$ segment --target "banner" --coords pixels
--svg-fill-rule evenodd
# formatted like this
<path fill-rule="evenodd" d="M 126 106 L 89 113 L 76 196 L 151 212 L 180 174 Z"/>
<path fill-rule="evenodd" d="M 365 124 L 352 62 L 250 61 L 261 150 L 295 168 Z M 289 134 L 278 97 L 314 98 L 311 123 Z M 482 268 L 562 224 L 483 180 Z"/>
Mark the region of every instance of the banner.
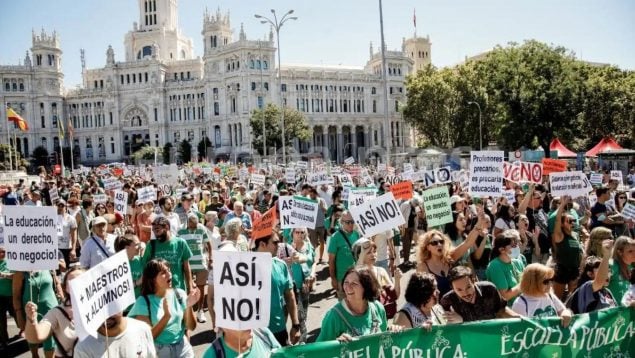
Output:
<path fill-rule="evenodd" d="M 55 207 L 16 206 L 4 206 L 4 232 L 7 266 L 9 270 L 18 271 L 55 270 L 59 268 L 57 225 L 57 213 Z"/>
<path fill-rule="evenodd" d="M 503 188 L 503 175 L 504 155 L 504 151 L 472 151 L 470 155 L 470 177 L 469 192 L 472 196 L 479 197 L 489 197 L 487 196 L 498 197 L 501 195 Z"/>
<path fill-rule="evenodd" d="M 157 166 L 153 167 L 152 173 L 156 183 L 161 184 L 165 184 L 172 185 L 177 184 L 178 180 L 178 168 L 176 164 L 172 164 L 168 166 L 162 165 L 164 166 Z"/>
<path fill-rule="evenodd" d="M 253 223 L 252 228 L 251 239 L 255 240 L 259 238 L 268 236 L 272 234 L 276 218 L 276 207 L 274 206 L 267 211 L 261 216 L 259 220 Z"/>
<path fill-rule="evenodd" d="M 92 196 L 94 204 L 100 204 L 100 203 L 104 204 L 106 203 L 108 198 L 106 194 L 93 194 Z"/>
<path fill-rule="evenodd" d="M 341 200 L 346 200 L 347 200 L 349 208 L 363 204 L 365 202 L 372 200 L 376 197 L 377 189 L 373 187 L 368 188 L 349 188 L 345 187 L 344 190 L 349 189 L 347 193 L 347 198 L 345 199 L 343 195 Z"/>
<path fill-rule="evenodd" d="M 307 175 L 307 181 L 311 186 L 326 185 L 333 185 L 334 183 L 333 177 L 330 175 L 325 171 L 317 171 L 319 172 L 314 172 Z"/>
<path fill-rule="evenodd" d="M 354 164 L 355 160 L 353 156 L 346 158 L 344 161 L 344 162 L 346 165 L 350 165 Z"/>
<path fill-rule="evenodd" d="M 577 171 L 572 172 L 568 172 L 552 173 L 549 175 L 551 188 L 551 193 L 553 197 L 559 196 L 568 195 L 572 198 L 576 198 L 581 196 L 585 196 L 592 190 L 592 186 L 584 173 Z"/>
<path fill-rule="evenodd" d="M 255 186 L 264 186 L 265 184 L 266 179 L 265 175 L 259 174 L 251 174 L 251 183 Z"/>
<path fill-rule="evenodd" d="M 129 261 L 125 249 L 107 259 L 69 282 L 76 333 L 81 341 L 88 336 L 97 337 L 97 330 L 107 318 L 121 312 L 135 302 L 134 287 Z"/>
<path fill-rule="evenodd" d="M 214 273 L 214 308 L 216 315 L 216 326 L 237 330 L 263 328 L 268 326 L 270 313 L 272 257 L 270 253 L 244 252 L 228 252 L 216 250 L 214 255 L 213 269 Z"/>
<path fill-rule="evenodd" d="M 361 236 L 370 237 L 374 235 L 397 227 L 406 223 L 406 222 L 391 192 L 385 194 L 370 201 L 366 202 L 361 205 L 351 207 L 350 211 L 353 218 L 358 227 L 358 230 Z"/>
<path fill-rule="evenodd" d="M 407 200 L 413 198 L 413 185 L 411 181 L 404 181 L 390 186 L 390 192 L 392 192 L 395 199 L 400 199 Z"/>
<path fill-rule="evenodd" d="M 110 178 L 106 178 L 102 179 L 104 190 L 109 191 L 121 189 L 123 187 L 123 183 L 121 183 L 117 177 L 108 177 Z"/>
<path fill-rule="evenodd" d="M 149 200 L 153 200 L 153 201 L 157 200 L 156 190 L 155 190 L 154 186 L 147 186 L 137 190 L 137 192 L 138 200 L 142 201 L 144 203 Z"/>
<path fill-rule="evenodd" d="M 281 196 L 278 200 L 278 204 L 280 215 L 280 224 L 282 229 L 295 228 L 302 228 L 315 229 L 318 210 L 318 202 L 301 196 Z"/>
<path fill-rule="evenodd" d="M 422 358 L 518 357 L 631 357 L 635 343 L 635 309 L 620 307 L 574 316 L 569 327 L 563 328 L 558 317 L 535 319 L 500 319 L 439 326 L 432 326 L 431 332 L 421 329 L 411 329 L 396 333 L 383 333 L 359 337 L 348 343 L 340 343 L 336 341 L 321 342 L 277 349 L 272 354 L 273 358 L 311 357 L 374 358 L 409 358 L 418 357 Z"/>
<path fill-rule="evenodd" d="M 115 191 L 114 200 L 114 206 L 115 212 L 117 212 L 124 216 L 126 215 L 128 206 L 127 204 L 128 198 L 128 193 L 124 191 L 120 190 Z"/>
<path fill-rule="evenodd" d="M 543 158 L 542 160 L 543 168 L 543 173 L 544 175 L 548 175 L 553 172 L 563 172 L 567 170 L 567 161 L 565 160 L 551 159 L 547 158 Z"/>
<path fill-rule="evenodd" d="M 423 203 L 425 210 L 427 220 L 429 227 L 437 227 L 453 221 L 453 217 L 451 208 L 449 195 L 447 187 L 438 187 L 436 188 L 430 189 L 423 192 Z"/>

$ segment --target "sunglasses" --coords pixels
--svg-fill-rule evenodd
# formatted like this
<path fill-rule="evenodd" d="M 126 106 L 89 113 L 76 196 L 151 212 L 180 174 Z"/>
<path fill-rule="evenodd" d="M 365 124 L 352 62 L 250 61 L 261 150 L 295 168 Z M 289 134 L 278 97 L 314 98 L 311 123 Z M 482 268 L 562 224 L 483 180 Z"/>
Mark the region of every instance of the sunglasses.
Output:
<path fill-rule="evenodd" d="M 434 240 L 429 243 L 429 245 L 433 246 L 437 246 L 442 245 L 444 244 L 444 240 Z"/>
<path fill-rule="evenodd" d="M 552 278 L 547 278 L 549 279 L 545 279 L 542 281 L 543 285 L 548 285 L 554 281 L 554 279 Z"/>
<path fill-rule="evenodd" d="M 352 220 L 342 220 L 342 223 L 347 224 L 352 224 L 355 222 Z"/>
<path fill-rule="evenodd" d="M 619 196 L 618 199 L 621 200 L 625 200 L 628 199 L 624 196 Z"/>

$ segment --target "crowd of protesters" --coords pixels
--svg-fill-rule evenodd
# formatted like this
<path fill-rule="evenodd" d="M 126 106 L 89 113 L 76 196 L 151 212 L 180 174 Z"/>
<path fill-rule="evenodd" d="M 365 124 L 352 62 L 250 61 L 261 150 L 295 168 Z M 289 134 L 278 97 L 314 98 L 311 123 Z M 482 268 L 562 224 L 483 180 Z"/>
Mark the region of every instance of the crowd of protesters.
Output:
<path fill-rule="evenodd" d="M 328 279 L 338 302 L 324 315 L 316 341 L 336 340 L 346 342 L 368 334 L 500 318 L 527 317 L 559 317 L 566 327 L 574 315 L 622 305 L 635 307 L 635 228 L 633 220 L 621 215 L 627 203 L 635 204 L 634 172 L 629 173 L 626 185 L 606 177 L 603 184 L 595 187 L 596 203 L 586 198 L 552 197 L 548 183 L 523 185 L 505 181 L 506 188 L 516 190 L 513 202 L 506 198 L 474 198 L 456 182 L 448 184 L 453 221 L 441 227 L 428 227 L 420 183 L 414 183 L 413 198 L 399 202 L 405 224 L 369 237 L 362 236 L 343 196 L 344 189 L 335 176 L 333 184 L 309 185 L 303 175 L 296 176 L 296 183 L 287 183 L 283 171 L 260 169 L 266 176 L 265 186 L 256 186 L 234 174 L 185 170 L 170 188 L 156 183 L 148 167 L 124 175 L 119 171 L 122 190 L 129 194 L 126 215 L 114 211 L 113 191 L 104 190 L 103 178 L 113 175 L 102 167 L 64 178 L 41 172 L 39 182 L 10 184 L 2 195 L 3 205 L 54 206 L 58 215 L 59 269 L 54 271 L 14 272 L 7 269 L 4 247 L 0 247 L 0 350 L 7 346 L 7 312 L 14 318 L 22 336 L 28 341 L 32 356 L 37 357 L 40 343 L 46 357 L 129 357 L 195 357 L 188 337 L 198 324 L 214 331 L 215 335 L 203 357 L 263 357 L 277 347 L 307 343 L 309 298 L 317 279 L 316 270 L 328 267 Z M 270 252 L 272 259 L 270 322 L 267 329 L 239 330 L 215 327 L 213 267 L 214 251 Z M 95 336 L 77 341 L 68 282 L 124 249 L 129 259 L 137 300 L 129 309 L 106 320 Z M 274 229 L 265 237 L 251 237 L 254 225 L 268 209 L 276 207 L 279 196 L 300 195 L 319 202 L 315 228 Z M 378 194 L 391 190 L 385 173 L 368 168 Z M 138 190 L 152 185 L 156 190 L 156 199 L 139 199 Z M 96 202 L 97 194 L 106 194 L 106 201 Z M 58 199 L 51 202 L 51 191 L 56 190 Z M 353 175 L 354 186 L 365 186 Z M 406 304 L 396 306 L 402 296 Z"/>

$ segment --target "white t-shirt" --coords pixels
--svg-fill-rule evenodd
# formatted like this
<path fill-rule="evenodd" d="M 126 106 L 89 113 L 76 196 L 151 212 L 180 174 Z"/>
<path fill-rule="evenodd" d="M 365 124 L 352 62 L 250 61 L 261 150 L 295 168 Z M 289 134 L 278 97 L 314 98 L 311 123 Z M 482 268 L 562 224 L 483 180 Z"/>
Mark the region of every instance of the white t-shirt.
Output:
<path fill-rule="evenodd" d="M 551 293 L 547 296 L 544 296 L 539 298 L 522 295 L 515 300 L 512 306 L 513 311 L 521 315 L 528 317 L 557 317 L 559 312 L 561 312 L 566 308 L 560 299 Z"/>
<path fill-rule="evenodd" d="M 57 215 L 56 229 L 58 240 L 58 249 L 71 249 L 70 234 L 71 229 L 77 229 L 77 224 L 75 218 L 70 215 L 67 214 L 63 215 Z"/>
<path fill-rule="evenodd" d="M 393 236 L 393 230 L 387 230 L 387 231 L 380 233 L 376 235 L 373 241 L 377 248 L 376 261 L 383 261 L 389 259 L 388 246 L 388 240 L 391 240 Z"/>
<path fill-rule="evenodd" d="M 127 322 L 126 330 L 121 334 L 115 337 L 108 337 L 108 352 L 106 352 L 106 337 L 98 333 L 96 338 L 90 336 L 79 342 L 75 348 L 74 355 L 75 358 L 137 357 L 152 358 L 156 357 L 155 347 L 150 327 L 145 323 L 131 318 L 123 317 Z"/>
<path fill-rule="evenodd" d="M 631 284 L 629 289 L 624 295 L 621 302 L 623 306 L 630 306 L 634 301 L 635 303 L 635 284 Z"/>
<path fill-rule="evenodd" d="M 495 227 L 502 230 L 515 229 L 515 224 L 511 219 L 509 223 L 509 224 L 501 218 L 498 218 L 495 222 Z"/>

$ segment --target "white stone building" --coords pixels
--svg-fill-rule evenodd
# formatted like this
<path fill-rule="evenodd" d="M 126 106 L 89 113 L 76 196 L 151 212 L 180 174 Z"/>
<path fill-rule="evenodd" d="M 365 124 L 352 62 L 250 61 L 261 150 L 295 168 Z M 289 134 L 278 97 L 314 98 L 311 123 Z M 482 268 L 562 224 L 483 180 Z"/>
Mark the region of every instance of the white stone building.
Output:
<path fill-rule="evenodd" d="M 269 103 L 279 103 L 274 35 L 270 33 L 267 39 L 249 40 L 241 26 L 237 38 L 231 27 L 229 14 L 204 12 L 202 33 L 204 52 L 203 58 L 193 56 L 193 41 L 182 34 L 178 25 L 177 0 L 138 0 L 139 20 L 125 36 L 125 54 L 119 62 L 111 46 L 107 48 L 104 67 L 95 69 L 82 68 L 83 84 L 79 89 L 65 90 L 63 86 L 62 53 L 58 34 L 33 34 L 31 52 L 27 52 L 24 62 L 16 66 L 0 66 L 0 97 L 4 103 L 17 110 L 27 121 L 31 129 L 25 133 L 17 133 L 16 144 L 26 157 L 38 146 L 44 146 L 51 154 L 59 145 L 57 121 L 72 121 L 74 151 L 80 162 L 90 164 L 124 160 L 144 145 L 162 146 L 168 142 L 175 144 L 184 139 L 190 140 L 195 154 L 198 142 L 207 136 L 212 144 L 211 159 L 234 159 L 249 155 L 251 148 L 249 118 L 252 111 Z M 281 69 L 281 91 L 285 104 L 304 113 L 314 133 L 310 141 L 287 143 L 304 155 L 326 155 L 339 162 L 352 155 L 361 161 L 384 146 L 384 106 L 380 51 L 375 52 L 371 44 L 369 61 L 361 68 L 283 65 Z M 414 136 L 398 112 L 399 104 L 405 102 L 404 76 L 430 62 L 430 38 L 415 37 L 402 42 L 402 51 L 386 51 L 388 70 L 390 138 L 394 152 L 409 151 Z M 1 126 L 0 140 L 7 143 L 7 126 Z M 70 138 L 66 134 L 63 147 L 68 147 Z M 5 107 L 1 106 L 0 113 L 6 118 Z"/>

